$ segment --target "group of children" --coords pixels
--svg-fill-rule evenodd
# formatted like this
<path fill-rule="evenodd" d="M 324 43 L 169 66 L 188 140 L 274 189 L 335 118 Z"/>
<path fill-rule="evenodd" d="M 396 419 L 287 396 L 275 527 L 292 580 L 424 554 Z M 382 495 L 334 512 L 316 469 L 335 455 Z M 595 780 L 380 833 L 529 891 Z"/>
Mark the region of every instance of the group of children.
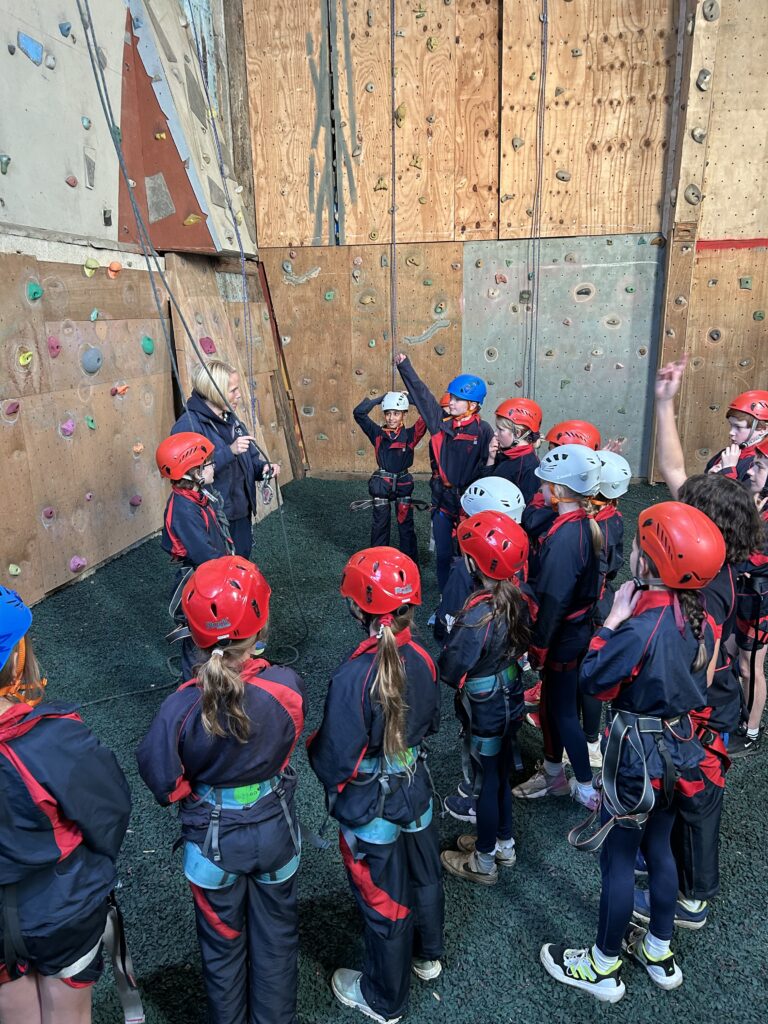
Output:
<path fill-rule="evenodd" d="M 763 659 L 768 612 L 762 585 L 768 563 L 764 495 L 768 473 L 768 391 L 737 396 L 728 411 L 732 442 L 704 475 L 686 477 L 672 406 L 685 365 L 663 368 L 656 385 L 659 464 L 674 498 L 641 511 L 629 560 L 632 580 L 613 592 L 623 561 L 623 523 L 617 502 L 630 485 L 630 467 L 589 422 L 571 420 L 548 430 L 549 450 L 538 459 L 542 411 L 531 399 L 510 399 L 497 406 L 495 430 L 479 416 L 486 383 L 467 373 L 450 382 L 443 404 L 429 392 L 404 354 L 396 358 L 407 392 L 383 396 L 384 426 L 369 417 L 376 402 L 361 402 L 354 415 L 376 448 L 372 545 L 349 558 L 339 588 L 364 637 L 332 675 L 319 728 L 307 741 L 310 763 L 325 790 L 328 813 L 338 822 L 341 857 L 365 927 L 363 970 L 337 969 L 330 984 L 338 1001 L 376 1020 L 395 1023 L 407 1010 L 411 975 L 430 981 L 443 971 L 444 873 L 487 887 L 516 862 L 512 800 L 571 795 L 588 809 L 595 827 L 573 830 L 573 845 L 600 853 L 602 884 L 596 941 L 582 949 L 547 943 L 540 960 L 553 979 L 613 1003 L 624 995 L 621 953 L 640 964 L 661 989 L 677 988 L 683 976 L 670 946 L 674 926 L 700 927 L 719 888 L 717 845 L 730 734 L 745 752 L 756 749 L 765 690 Z M 161 805 L 179 805 L 184 872 L 192 891 L 210 1020 L 219 1024 L 295 1024 L 298 938 L 297 877 L 303 838 L 294 807 L 296 776 L 289 761 L 304 727 L 306 700 L 301 677 L 262 658 L 271 591 L 256 565 L 236 553 L 216 496 L 212 444 L 202 435 L 182 430 L 159 445 L 157 467 L 172 482 L 161 541 L 177 567 L 172 606 L 184 644 L 184 683 L 163 702 L 137 753 L 141 776 Z M 26 635 L 32 615 L 13 592 L 2 591 L 0 605 L 0 799 L 7 802 L 0 848 L 4 951 L 0 959 L 0 1019 L 11 1022 L 87 1021 L 90 989 L 100 970 L 101 936 L 130 803 L 122 772 L 69 706 L 36 703 L 43 684 Z M 422 597 L 411 502 L 413 449 L 427 430 L 430 436 L 432 523 L 441 600 L 434 626 L 443 646 L 437 664 L 413 636 L 412 619 Z M 455 710 L 462 727 L 461 782 L 444 809 L 476 828 L 440 853 L 426 742 L 439 728 L 441 680 L 455 690 Z M 529 779 L 509 788 L 525 711 L 542 730 L 544 764 Z M 402 551 L 388 545 L 391 504 L 395 505 Z M 414 427 L 404 423 L 409 397 L 421 415 Z M 648 890 L 634 888 L 637 871 L 647 872 Z M 540 683 L 524 688 L 528 670 L 538 671 Z M 52 909 L 39 923 L 41 892 Z"/>

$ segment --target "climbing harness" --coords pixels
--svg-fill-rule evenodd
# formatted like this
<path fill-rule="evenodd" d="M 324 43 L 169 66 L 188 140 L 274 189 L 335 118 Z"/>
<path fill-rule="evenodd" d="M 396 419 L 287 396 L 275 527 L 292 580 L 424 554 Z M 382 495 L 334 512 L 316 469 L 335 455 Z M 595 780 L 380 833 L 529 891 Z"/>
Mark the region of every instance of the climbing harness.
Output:
<path fill-rule="evenodd" d="M 113 891 L 108 898 L 108 909 L 106 926 L 103 938 L 104 947 L 110 957 L 119 1000 L 123 1010 L 125 1024 L 143 1024 L 145 1017 L 131 956 L 127 943 L 123 917 Z"/>
<path fill-rule="evenodd" d="M 513 662 L 504 669 L 493 675 L 465 679 L 458 692 L 458 702 L 462 717 L 462 771 L 465 783 L 470 786 L 475 799 L 479 795 L 482 785 L 484 772 L 481 757 L 490 757 L 498 754 L 509 734 L 512 721 L 510 699 L 510 688 L 518 678 L 519 670 L 517 663 Z M 490 737 L 476 735 L 472 729 L 473 707 L 491 701 L 500 691 L 503 697 L 505 718 L 502 732 Z M 521 771 L 523 766 L 518 744 L 514 735 L 511 739 L 513 756 L 516 770 Z"/>

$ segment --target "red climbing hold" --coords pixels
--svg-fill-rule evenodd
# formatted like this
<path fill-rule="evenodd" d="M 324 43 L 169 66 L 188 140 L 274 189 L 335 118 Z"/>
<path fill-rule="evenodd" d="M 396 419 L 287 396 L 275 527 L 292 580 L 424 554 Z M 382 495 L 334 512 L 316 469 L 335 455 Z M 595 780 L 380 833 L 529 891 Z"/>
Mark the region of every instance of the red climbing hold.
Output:
<path fill-rule="evenodd" d="M 73 175 L 70 175 L 66 177 L 65 181 L 68 186 L 72 188 L 77 187 L 78 183 L 77 177 Z"/>
<path fill-rule="evenodd" d="M 129 502 L 130 506 L 134 508 L 138 508 L 142 503 L 142 495 L 136 494 L 130 498 Z"/>
<path fill-rule="evenodd" d="M 199 338 L 199 342 L 200 346 L 207 355 L 213 355 L 217 351 L 215 343 L 212 338 L 207 336 Z"/>
<path fill-rule="evenodd" d="M 42 514 L 44 519 L 48 520 L 52 520 L 55 516 L 55 512 L 54 508 L 49 506 L 49 507 L 44 508 Z"/>

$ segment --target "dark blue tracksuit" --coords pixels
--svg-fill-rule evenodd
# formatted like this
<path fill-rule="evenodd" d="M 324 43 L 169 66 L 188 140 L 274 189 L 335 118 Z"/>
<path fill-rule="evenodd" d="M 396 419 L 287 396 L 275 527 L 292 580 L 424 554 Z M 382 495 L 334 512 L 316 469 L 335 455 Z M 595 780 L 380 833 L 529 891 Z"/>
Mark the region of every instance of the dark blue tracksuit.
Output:
<path fill-rule="evenodd" d="M 127 782 L 111 751 L 103 747 L 81 720 L 75 708 L 62 703 L 46 702 L 33 709 L 25 703 L 15 704 L 0 717 L 0 887 L 5 917 L 0 913 L 0 985 L 33 971 L 50 976 L 72 965 L 97 946 L 105 930 L 108 897 L 116 881 L 115 863 L 129 820 L 131 801 Z M 100 953 L 67 983 L 79 986 L 97 981 L 102 965 Z M 10 935 L 4 934 L 12 914 L 25 948 L 20 948 Z"/>
<path fill-rule="evenodd" d="M 624 560 L 623 555 L 624 527 L 623 516 L 616 505 L 608 502 L 596 513 L 595 520 L 600 526 L 603 537 L 603 549 L 601 555 L 601 591 L 600 598 L 596 607 L 594 620 L 596 625 L 602 625 L 611 609 L 615 592 L 613 582 L 622 568 Z"/>
<path fill-rule="evenodd" d="M 539 560 L 542 540 L 557 518 L 557 513 L 553 508 L 545 504 L 543 495 L 539 490 L 533 496 L 524 510 L 520 524 L 528 536 L 530 545 L 529 552 L 527 581 L 533 586 L 538 572 Z"/>
<path fill-rule="evenodd" d="M 433 628 L 434 638 L 440 643 L 445 643 L 457 616 L 463 607 L 467 598 L 479 585 L 468 569 L 463 556 L 459 555 L 452 560 L 446 584 L 441 593 L 439 605 L 435 614 L 435 622 Z"/>
<path fill-rule="evenodd" d="M 476 797 L 477 831 L 477 850 L 482 853 L 493 853 L 497 839 L 508 840 L 513 836 L 512 799 L 509 778 L 513 763 L 513 740 L 521 725 L 524 712 L 523 677 L 516 661 L 522 650 L 507 651 L 507 624 L 492 615 L 491 595 L 485 589 L 475 594 L 457 619 L 438 661 L 441 679 L 456 691 L 455 706 L 465 740 L 465 772 L 471 765 L 472 782 Z M 527 628 L 529 617 L 526 609 L 520 624 Z"/>
<path fill-rule="evenodd" d="M 730 467 L 726 469 L 715 470 L 715 472 L 728 478 L 742 482 L 746 479 L 746 474 L 753 462 L 756 454 L 756 449 L 754 445 L 749 445 L 742 448 L 736 467 Z M 719 461 L 725 449 L 722 449 L 708 461 L 705 467 L 705 472 L 709 472 Z"/>
<path fill-rule="evenodd" d="M 371 536 L 371 546 L 390 545 L 391 502 L 394 502 L 399 533 L 399 549 L 418 564 L 418 553 L 411 500 L 414 484 L 410 469 L 413 463 L 415 448 L 424 436 L 427 428 L 420 417 L 412 427 L 401 426 L 397 431 L 392 431 L 374 422 L 368 414 L 381 400 L 364 399 L 352 410 L 355 420 L 374 446 L 378 467 L 378 471 L 369 479 L 369 492 L 373 500 Z"/>
<path fill-rule="evenodd" d="M 435 543 L 437 580 L 440 591 L 446 584 L 452 558 L 455 552 L 454 533 L 460 514 L 460 498 L 465 488 L 480 476 L 487 460 L 490 441 L 493 436 L 493 428 L 476 414 L 460 420 L 444 419 L 442 408 L 418 375 L 408 359 L 397 366 L 401 376 L 432 437 L 430 451 L 435 470 L 430 483 L 432 496 L 432 524 Z"/>
<path fill-rule="evenodd" d="M 764 527 L 764 540 L 761 550 L 753 552 L 747 562 L 739 567 L 739 577 L 737 581 L 736 635 L 736 642 L 739 648 L 751 652 L 756 644 L 762 648 L 768 641 L 768 511 L 763 511 L 762 516 Z"/>
<path fill-rule="evenodd" d="M 174 487 L 165 508 L 161 545 L 178 567 L 171 594 L 175 594 L 182 580 L 193 570 L 205 562 L 231 553 L 228 539 L 217 517 L 214 505 L 205 495 L 195 490 Z M 183 680 L 189 680 L 194 673 L 195 666 L 203 659 L 201 653 L 190 637 L 182 640 L 181 668 Z M 183 625 L 186 621 L 179 606 L 174 613 L 176 622 Z"/>
<path fill-rule="evenodd" d="M 256 514 L 257 508 L 255 481 L 262 480 L 267 462 L 260 458 L 253 443 L 244 454 L 235 456 L 230 447 L 236 438 L 250 433 L 245 424 L 228 412 L 221 415 L 211 410 L 202 396 L 193 391 L 188 401 L 186 410 L 172 427 L 172 433 L 191 431 L 202 434 L 214 443 L 214 456 L 215 486 L 222 498 L 224 511 L 229 523 L 236 554 L 250 559 L 252 547 L 252 516 Z"/>
<path fill-rule="evenodd" d="M 631 807 L 639 799 L 646 770 L 656 797 L 646 823 L 635 828 L 618 822 L 606 838 L 601 851 L 602 886 L 596 946 L 607 956 L 620 955 L 622 938 L 631 920 L 634 898 L 634 868 L 637 849 L 642 849 L 648 866 L 651 907 L 650 932 L 662 941 L 672 938 L 679 877 L 669 841 L 675 816 L 675 792 L 693 792 L 703 787 L 699 765 L 705 754 L 687 714 L 706 702 L 706 666 L 695 674 L 690 667 L 699 646 L 686 620 L 676 613 L 672 591 L 648 591 L 641 596 L 633 615 L 615 630 L 599 628 L 581 665 L 579 682 L 584 691 L 611 702 L 611 716 L 626 712 L 628 723 L 637 715 L 657 719 L 659 733 L 633 732 L 622 742 L 613 730 L 604 751 L 604 766 L 609 764 L 615 751 L 618 758 L 617 794 L 625 807 Z M 711 631 L 706 634 L 710 656 L 714 646 Z M 603 802 L 602 819 L 607 822 L 611 813 Z"/>
<path fill-rule="evenodd" d="M 537 578 L 529 582 L 536 596 L 538 612 L 533 630 L 530 653 L 532 667 L 541 668 L 542 687 L 539 711 L 547 760 L 559 763 L 566 748 L 578 782 L 585 783 L 592 781 L 586 738 L 578 718 L 578 666 L 588 647 L 592 631 L 592 614 L 600 592 L 600 561 L 594 550 L 586 511 L 581 509 L 557 516 L 549 530 L 541 539 L 537 560 Z"/>
<path fill-rule="evenodd" d="M 184 849 L 184 870 L 192 888 L 210 1024 L 296 1024 L 298 917 L 297 907 L 298 827 L 294 807 L 295 776 L 288 763 L 303 727 L 305 704 L 302 680 L 291 670 L 252 658 L 241 671 L 244 687 L 243 706 L 251 723 L 251 738 L 243 744 L 232 737 L 210 736 L 202 724 L 202 691 L 193 679 L 166 698 L 136 752 L 140 774 L 161 805 L 178 803 Z M 216 827 L 217 801 L 222 804 Z"/>
<path fill-rule="evenodd" d="M 438 960 L 443 954 L 443 887 L 436 825 L 432 820 L 432 794 L 423 756 L 423 741 L 438 730 L 440 699 L 435 667 L 428 653 L 412 641 L 409 628 L 396 635 L 407 678 L 405 698 L 407 709 L 405 767 L 387 764 L 383 755 L 384 722 L 381 707 L 371 692 L 375 677 L 376 638 L 367 639 L 332 674 L 321 726 L 308 743 L 310 764 L 325 788 L 329 810 L 340 826 L 339 844 L 350 884 L 364 922 L 366 952 L 360 987 L 367 1004 L 384 1018 L 396 1017 L 407 1011 L 412 956 Z"/>
<path fill-rule="evenodd" d="M 539 489 L 541 481 L 534 473 L 540 462 L 533 445 L 529 443 L 517 445 L 507 449 L 499 449 L 493 465 L 482 470 L 481 477 L 496 476 L 506 479 L 515 484 L 521 491 L 526 504 L 530 502 L 535 494 Z"/>

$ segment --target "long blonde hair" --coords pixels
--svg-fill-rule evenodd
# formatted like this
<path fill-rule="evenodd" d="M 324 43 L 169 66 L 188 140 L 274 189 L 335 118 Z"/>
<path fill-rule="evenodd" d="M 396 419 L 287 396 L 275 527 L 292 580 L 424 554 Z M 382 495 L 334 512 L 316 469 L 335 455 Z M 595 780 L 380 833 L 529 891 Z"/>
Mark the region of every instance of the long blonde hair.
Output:
<path fill-rule="evenodd" d="M 205 364 L 199 363 L 193 371 L 191 380 L 193 389 L 206 400 L 223 409 L 227 407 L 227 399 L 230 375 L 237 372 L 235 367 L 220 359 L 211 359 Z"/>
<path fill-rule="evenodd" d="M 599 509 L 595 504 L 592 497 L 579 494 L 563 484 L 554 484 L 558 491 L 558 500 L 576 503 L 585 510 L 588 516 L 588 521 L 594 554 L 599 557 L 603 550 L 604 543 L 602 530 L 594 518 Z"/>
<path fill-rule="evenodd" d="M 212 648 L 207 661 L 197 670 L 197 679 L 202 689 L 202 722 L 207 734 L 223 738 L 229 736 L 244 744 L 251 736 L 251 722 L 244 707 L 245 685 L 242 678 L 242 669 L 253 648 L 254 637 L 246 639 L 232 642 L 225 648 Z"/>
<path fill-rule="evenodd" d="M 410 626 L 413 616 L 413 607 L 409 605 L 404 612 L 391 615 L 391 624 L 388 624 L 388 616 L 383 623 L 380 617 L 373 617 L 372 623 L 378 634 L 378 643 L 374 667 L 376 672 L 371 691 L 372 698 L 380 705 L 384 718 L 384 735 L 383 746 L 385 757 L 391 759 L 403 752 L 407 744 L 407 715 L 408 707 L 405 701 L 406 675 L 395 638 L 403 630 Z"/>
<path fill-rule="evenodd" d="M 489 612 L 474 624 L 474 628 L 484 627 L 492 620 L 500 620 L 506 627 L 507 636 L 506 655 L 510 657 L 517 657 L 527 650 L 530 640 L 530 631 L 525 616 L 526 602 L 519 588 L 512 579 L 496 580 L 481 575 L 483 586 L 490 599 Z M 478 592 L 469 595 L 462 609 L 461 615 L 478 600 Z"/>
<path fill-rule="evenodd" d="M 28 633 L 18 641 L 0 671 L 0 696 L 13 703 L 26 703 L 34 706 L 42 700 L 46 684 L 35 655 L 30 637 Z"/>

